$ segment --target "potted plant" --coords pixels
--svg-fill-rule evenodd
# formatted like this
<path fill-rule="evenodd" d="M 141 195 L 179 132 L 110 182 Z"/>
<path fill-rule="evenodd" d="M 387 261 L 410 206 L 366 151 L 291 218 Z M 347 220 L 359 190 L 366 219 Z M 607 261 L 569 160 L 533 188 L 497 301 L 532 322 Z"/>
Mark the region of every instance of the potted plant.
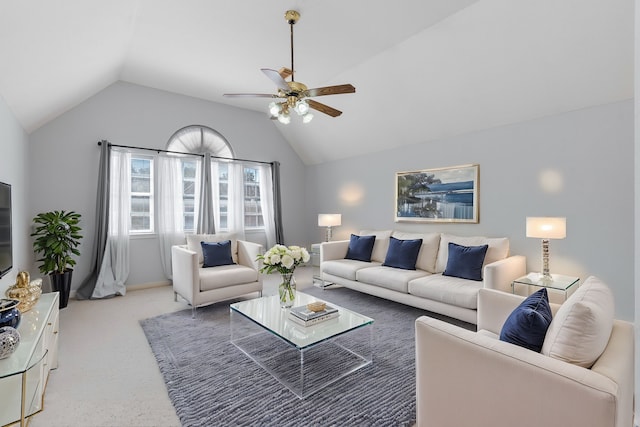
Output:
<path fill-rule="evenodd" d="M 63 308 L 67 306 L 69 295 L 73 269 L 76 263 L 72 255 L 80 256 L 80 252 L 77 248 L 82 237 L 80 233 L 81 229 L 78 225 L 81 215 L 74 212 L 52 211 L 38 214 L 33 220 L 36 226 L 34 232 L 30 235 L 35 237 L 33 244 L 34 251 L 42 256 L 36 261 L 41 262 L 39 269 L 42 274 L 48 274 L 51 280 L 53 290 L 60 292 L 59 308 Z"/>

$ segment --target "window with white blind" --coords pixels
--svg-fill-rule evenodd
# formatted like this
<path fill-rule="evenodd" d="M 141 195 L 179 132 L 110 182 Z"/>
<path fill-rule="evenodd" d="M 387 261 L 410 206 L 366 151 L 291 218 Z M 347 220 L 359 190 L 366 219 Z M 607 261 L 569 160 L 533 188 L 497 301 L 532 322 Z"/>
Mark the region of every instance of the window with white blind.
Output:
<path fill-rule="evenodd" d="M 131 157 L 131 215 L 130 232 L 133 234 L 148 233 L 154 233 L 154 161 L 152 157 L 135 155 Z"/>
<path fill-rule="evenodd" d="M 195 200 L 197 161 L 193 159 L 186 159 L 182 161 L 182 177 L 183 199 L 184 230 L 188 232 L 195 232 Z"/>
<path fill-rule="evenodd" d="M 216 157 L 233 158 L 234 156 L 230 146 L 224 137 L 214 130 L 205 126 L 193 125 L 178 130 L 170 139 L 167 145 L 167 150 L 196 154 L 203 154 L 207 152 Z M 260 200 L 259 175 L 255 168 L 244 166 L 244 223 L 245 229 L 264 229 L 264 224 Z M 195 232 L 195 224 L 196 176 L 199 159 L 186 157 L 182 161 L 184 224 L 184 232 Z M 213 196 L 218 198 L 220 222 L 219 226 L 222 231 L 228 229 L 228 216 L 229 210 L 228 199 L 228 165 L 221 161 L 218 165 L 218 192 Z"/>
<path fill-rule="evenodd" d="M 131 213 L 130 234 L 150 234 L 155 232 L 155 223 L 154 210 L 155 206 L 154 189 L 158 184 L 155 179 L 155 155 L 131 154 Z M 210 152 L 212 156 L 234 158 L 230 147 L 224 138 L 214 130 L 201 126 L 194 125 L 181 129 L 174 134 L 167 145 L 168 151 L 191 152 L 199 154 Z M 184 232 L 195 233 L 196 204 L 199 196 L 196 192 L 199 186 L 197 182 L 201 159 L 194 156 L 185 156 L 181 160 L 182 207 Z M 258 169 L 247 164 L 243 168 L 244 228 L 248 230 L 257 230 L 264 229 L 260 188 L 260 175 Z M 229 206 L 229 172 L 228 163 L 217 162 L 218 188 L 214 193 L 219 207 L 220 231 L 227 230 L 229 210 L 234 208 Z"/>

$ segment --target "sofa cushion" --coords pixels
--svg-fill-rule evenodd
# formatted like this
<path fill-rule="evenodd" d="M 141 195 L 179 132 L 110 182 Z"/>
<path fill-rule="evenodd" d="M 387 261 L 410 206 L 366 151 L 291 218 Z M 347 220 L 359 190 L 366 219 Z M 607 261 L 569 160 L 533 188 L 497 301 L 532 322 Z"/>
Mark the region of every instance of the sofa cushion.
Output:
<path fill-rule="evenodd" d="M 440 274 L 434 274 L 416 279 L 409 282 L 408 292 L 413 295 L 468 309 L 477 309 L 477 300 L 479 289 L 483 287 L 483 283 L 454 277 L 444 276 Z"/>
<path fill-rule="evenodd" d="M 440 237 L 440 233 L 410 233 L 393 231 L 392 237 L 403 240 L 418 239 L 422 239 L 422 244 L 416 262 L 416 268 L 432 273 L 436 273 L 435 266 L 439 248 Z"/>
<path fill-rule="evenodd" d="M 349 259 L 354 260 L 367 262 L 371 261 L 371 255 L 373 248 L 375 240 L 375 235 L 370 235 L 360 236 L 352 234 L 351 235 L 345 259 Z"/>
<path fill-rule="evenodd" d="M 372 268 L 361 269 L 356 272 L 356 281 L 369 284 L 404 293 L 408 293 L 408 284 L 410 281 L 429 274 L 421 270 L 408 270 L 382 266 L 370 267 Z"/>
<path fill-rule="evenodd" d="M 215 267 L 225 265 L 229 265 L 234 264 L 231 254 L 231 240 L 226 240 L 222 242 L 201 242 L 203 257 L 203 268 Z"/>
<path fill-rule="evenodd" d="M 346 279 L 356 281 L 356 272 L 362 269 L 380 266 L 380 263 L 359 261 L 347 259 L 341 259 L 322 262 L 321 267 L 322 272 Z"/>
<path fill-rule="evenodd" d="M 463 246 L 450 242 L 448 246 L 448 261 L 443 275 L 478 281 L 482 281 L 483 262 L 489 245 L 475 246 Z"/>
<path fill-rule="evenodd" d="M 199 268 L 200 291 L 205 291 L 222 288 L 230 286 L 253 282 L 258 280 L 258 272 L 252 268 L 237 264 L 227 265 L 214 268 Z"/>
<path fill-rule="evenodd" d="M 548 329 L 552 319 L 552 314 L 548 299 L 547 289 L 543 288 L 528 297 L 513 310 L 506 320 L 501 330 L 500 336 L 500 340 L 524 347 L 536 352 L 540 352 Z"/>
<path fill-rule="evenodd" d="M 464 246 L 479 246 L 487 244 L 488 247 L 483 266 L 506 258 L 509 253 L 509 240 L 505 238 L 469 237 L 456 236 L 443 233 L 441 236 L 439 250 L 436 265 L 436 272 L 443 272 L 446 268 L 448 260 L 448 244 L 451 242 Z"/>
<path fill-rule="evenodd" d="M 403 240 L 397 239 L 392 236 L 390 238 L 389 245 L 383 266 L 392 267 L 409 270 L 415 270 L 417 258 L 422 245 L 422 239 L 417 239 Z"/>
<path fill-rule="evenodd" d="M 376 237 L 374 244 L 373 250 L 371 256 L 371 261 L 383 263 L 386 255 L 389 242 L 389 238 L 393 232 L 390 230 L 362 230 L 358 233 L 362 236 L 365 235 L 375 235 Z"/>
<path fill-rule="evenodd" d="M 196 252 L 198 257 L 198 262 L 201 266 L 204 261 L 201 244 L 201 242 L 218 242 L 227 240 L 231 240 L 231 251 L 233 262 L 238 263 L 237 254 L 237 239 L 235 233 L 221 233 L 217 234 L 186 234 L 187 248 L 191 251 Z"/>
<path fill-rule="evenodd" d="M 613 294 L 607 285 L 595 277 L 591 276 L 562 304 L 551 323 L 542 347 L 542 354 L 587 368 L 591 367 L 600 356 L 607 345 L 612 331 L 615 307 Z"/>

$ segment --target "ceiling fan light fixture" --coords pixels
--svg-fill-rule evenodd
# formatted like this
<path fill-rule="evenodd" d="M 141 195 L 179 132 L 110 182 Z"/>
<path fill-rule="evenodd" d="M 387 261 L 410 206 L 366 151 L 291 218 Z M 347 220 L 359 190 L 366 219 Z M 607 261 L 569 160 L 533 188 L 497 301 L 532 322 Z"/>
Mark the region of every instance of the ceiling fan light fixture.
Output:
<path fill-rule="evenodd" d="M 304 100 L 298 100 L 296 104 L 294 108 L 294 109 L 298 115 L 304 115 L 308 113 L 309 111 L 309 107 L 308 103 Z"/>
<path fill-rule="evenodd" d="M 290 116 L 287 114 L 279 114 L 278 117 L 278 121 L 283 124 L 289 124 L 291 120 Z"/>
<path fill-rule="evenodd" d="M 281 109 L 280 105 L 275 102 L 271 102 L 269 105 L 269 112 L 272 116 L 276 116 L 280 113 Z"/>
<path fill-rule="evenodd" d="M 307 113 L 303 115 L 303 123 L 306 123 L 304 124 L 311 122 L 314 116 L 312 113 L 308 112 Z"/>

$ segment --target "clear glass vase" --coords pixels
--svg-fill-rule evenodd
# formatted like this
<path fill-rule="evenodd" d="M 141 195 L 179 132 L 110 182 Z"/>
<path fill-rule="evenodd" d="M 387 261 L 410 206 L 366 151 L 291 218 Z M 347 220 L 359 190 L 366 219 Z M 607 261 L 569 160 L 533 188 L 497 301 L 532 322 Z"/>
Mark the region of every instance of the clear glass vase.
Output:
<path fill-rule="evenodd" d="M 295 298 L 296 292 L 296 283 L 295 278 L 293 272 L 289 273 L 282 273 L 282 281 L 279 286 L 279 290 L 280 304 L 281 308 L 289 308 L 293 306 Z"/>

